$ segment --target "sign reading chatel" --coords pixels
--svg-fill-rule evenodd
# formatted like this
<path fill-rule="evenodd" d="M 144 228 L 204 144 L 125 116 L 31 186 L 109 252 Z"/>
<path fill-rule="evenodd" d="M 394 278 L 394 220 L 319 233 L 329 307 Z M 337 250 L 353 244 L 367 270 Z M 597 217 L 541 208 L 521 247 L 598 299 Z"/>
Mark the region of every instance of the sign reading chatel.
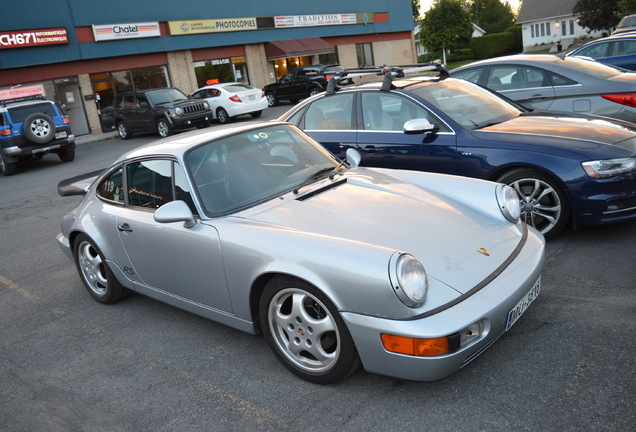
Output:
<path fill-rule="evenodd" d="M 256 17 L 248 17 L 245 18 L 211 19 L 200 20 L 170 21 L 168 23 L 169 30 L 171 35 L 182 35 L 202 33 L 258 30 L 257 21 Z"/>
<path fill-rule="evenodd" d="M 95 41 L 104 41 L 122 39 L 152 37 L 161 36 L 160 30 L 158 22 L 143 22 L 141 23 L 113 24 L 97 25 L 92 25 Z"/>

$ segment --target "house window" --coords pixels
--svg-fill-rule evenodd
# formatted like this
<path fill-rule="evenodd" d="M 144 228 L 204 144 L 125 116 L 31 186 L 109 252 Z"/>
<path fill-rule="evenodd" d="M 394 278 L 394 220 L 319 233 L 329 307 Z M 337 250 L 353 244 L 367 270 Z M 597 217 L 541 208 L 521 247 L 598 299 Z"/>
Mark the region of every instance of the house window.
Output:
<path fill-rule="evenodd" d="M 356 51 L 358 63 L 358 66 L 372 66 L 375 64 L 373 56 L 372 45 L 371 43 L 364 43 L 360 44 L 356 44 Z"/>
<path fill-rule="evenodd" d="M 532 25 L 530 26 L 531 30 L 531 38 L 534 38 L 535 36 L 534 25 Z"/>
<path fill-rule="evenodd" d="M 546 28 L 546 35 L 550 36 L 551 34 L 551 25 L 548 21 L 548 24 L 547 22 L 545 26 Z"/>
<path fill-rule="evenodd" d="M 562 36 L 566 36 L 567 34 L 566 26 L 566 22 L 567 21 L 563 20 L 560 25 L 561 27 L 561 34 Z"/>
<path fill-rule="evenodd" d="M 540 26 L 540 33 L 542 37 L 545 36 L 545 23 L 541 23 Z"/>
<path fill-rule="evenodd" d="M 569 20 L 569 23 L 570 35 L 574 35 L 575 31 L 574 33 L 574 20 Z"/>

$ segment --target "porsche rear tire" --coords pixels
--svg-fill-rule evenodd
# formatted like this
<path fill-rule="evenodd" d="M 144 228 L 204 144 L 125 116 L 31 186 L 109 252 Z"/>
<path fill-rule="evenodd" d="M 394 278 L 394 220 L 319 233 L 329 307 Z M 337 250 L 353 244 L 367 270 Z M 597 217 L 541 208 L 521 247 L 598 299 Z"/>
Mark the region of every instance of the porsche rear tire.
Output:
<path fill-rule="evenodd" d="M 278 277 L 271 280 L 267 285 L 260 300 L 260 320 L 265 338 L 276 356 L 291 372 L 308 381 L 320 384 L 330 384 L 346 378 L 358 368 L 360 361 L 352 338 L 344 322 L 332 302 L 321 292 L 306 282 L 290 277 Z"/>
<path fill-rule="evenodd" d="M 107 304 L 116 302 L 129 295 L 130 291 L 121 285 L 110 269 L 103 255 L 90 238 L 84 234 L 80 234 L 74 242 L 74 254 L 76 265 L 82 281 L 89 294 L 96 300 L 101 303 Z"/>

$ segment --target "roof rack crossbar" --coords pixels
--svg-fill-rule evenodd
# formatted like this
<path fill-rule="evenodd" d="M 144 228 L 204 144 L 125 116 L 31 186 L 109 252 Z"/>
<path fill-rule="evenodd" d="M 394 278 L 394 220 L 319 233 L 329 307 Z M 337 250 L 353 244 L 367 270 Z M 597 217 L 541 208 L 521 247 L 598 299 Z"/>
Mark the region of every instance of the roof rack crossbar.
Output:
<path fill-rule="evenodd" d="M 450 76 L 447 67 L 439 61 L 435 61 L 427 63 L 398 65 L 370 66 L 366 66 L 354 68 L 349 68 L 339 71 L 326 71 L 322 74 L 329 76 L 326 94 L 333 94 L 338 91 L 338 84 L 347 79 L 369 75 L 384 75 L 381 91 L 389 91 L 395 88 L 392 82 L 395 78 L 402 78 L 409 74 L 413 74 L 428 71 L 435 71 L 439 74 L 438 79 L 443 80 Z"/>

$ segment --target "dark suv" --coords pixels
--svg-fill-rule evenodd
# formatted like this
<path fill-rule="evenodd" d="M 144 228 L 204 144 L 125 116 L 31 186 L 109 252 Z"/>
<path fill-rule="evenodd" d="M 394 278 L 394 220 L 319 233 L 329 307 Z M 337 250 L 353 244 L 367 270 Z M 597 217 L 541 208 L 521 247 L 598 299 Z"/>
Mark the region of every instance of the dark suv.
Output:
<path fill-rule="evenodd" d="M 267 85 L 262 89 L 266 96 L 270 107 L 275 106 L 281 100 L 288 100 L 295 103 L 299 100 L 312 96 L 325 90 L 330 72 L 338 72 L 344 70 L 339 64 L 331 64 L 327 65 L 317 64 L 318 65 L 304 66 L 295 68 L 288 72 L 275 83 Z"/>
<path fill-rule="evenodd" d="M 4 100 L 0 101 L 0 172 L 5 176 L 16 174 L 18 161 L 28 159 L 41 159 L 46 153 L 56 153 L 63 162 L 69 162 L 75 159 L 75 137 L 71 134 L 70 120 L 67 116 L 63 115 L 55 103 L 46 99 L 41 95 L 30 96 Z"/>
<path fill-rule="evenodd" d="M 126 139 L 130 138 L 133 132 L 157 132 L 162 138 L 173 134 L 175 130 L 191 128 L 195 126 L 199 128 L 208 127 L 211 123 L 213 116 L 208 103 L 204 101 L 189 99 L 181 90 L 174 88 L 158 88 L 152 89 L 121 93 L 116 96 L 113 108 L 113 116 L 114 124 L 121 138 Z"/>

